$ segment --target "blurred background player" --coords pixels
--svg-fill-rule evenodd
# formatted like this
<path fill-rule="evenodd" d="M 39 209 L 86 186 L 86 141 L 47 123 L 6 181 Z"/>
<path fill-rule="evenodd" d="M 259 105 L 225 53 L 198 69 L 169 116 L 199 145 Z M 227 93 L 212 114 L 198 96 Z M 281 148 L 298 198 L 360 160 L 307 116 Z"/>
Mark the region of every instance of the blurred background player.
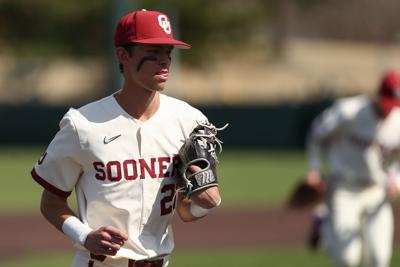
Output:
<path fill-rule="evenodd" d="M 180 195 L 176 198 L 176 171 L 174 167 L 174 159 L 183 143 L 199 122 L 206 122 L 207 118 L 198 110 L 184 102 L 162 94 L 169 75 L 172 47 L 191 48 L 188 44 L 174 39 L 170 22 L 165 14 L 155 11 L 142 10 L 126 14 L 119 22 L 115 33 L 114 42 L 116 53 L 124 79 L 122 89 L 109 96 L 76 109 L 70 109 L 64 116 L 60 123 L 60 129 L 32 171 L 33 178 L 44 187 L 41 203 L 41 210 L 45 218 L 58 229 L 75 241 L 77 248 L 73 264 L 74 267 L 93 266 L 136 266 L 159 267 L 168 265 L 168 256 L 175 247 L 170 224 L 175 208 L 183 221 L 191 221 L 199 219 L 218 206 L 221 201 L 217 185 L 193 194 L 189 201 Z M 67 198 L 75 188 L 77 197 L 78 215 L 68 207 Z"/>
<path fill-rule="evenodd" d="M 391 165 L 399 162 L 400 136 L 400 72 L 390 71 L 383 76 L 376 98 L 372 99 L 363 95 L 339 99 L 315 119 L 311 127 L 308 139 L 309 170 L 306 176 L 306 182 L 311 186 L 321 184 L 321 168 L 327 167 L 325 204 L 318 206 L 315 211 L 314 226 L 311 233 L 311 246 L 315 246 L 318 239 L 318 234 L 322 234 L 322 243 L 327 250 L 329 256 L 337 266 L 358 266 L 361 262 L 363 266 L 374 267 L 389 267 L 391 258 L 393 242 L 394 224 L 392 208 L 389 201 L 397 195 L 399 188 L 396 181 L 396 172 L 388 171 Z M 321 225 L 321 233 L 317 230 Z"/>

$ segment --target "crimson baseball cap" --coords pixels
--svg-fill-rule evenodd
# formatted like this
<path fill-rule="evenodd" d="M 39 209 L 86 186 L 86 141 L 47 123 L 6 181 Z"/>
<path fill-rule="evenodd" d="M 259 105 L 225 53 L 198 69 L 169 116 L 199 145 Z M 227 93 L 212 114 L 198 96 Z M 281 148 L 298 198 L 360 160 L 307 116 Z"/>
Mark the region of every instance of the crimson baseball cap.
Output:
<path fill-rule="evenodd" d="M 400 72 L 398 71 L 388 71 L 384 76 L 381 83 L 378 94 L 380 103 L 383 108 L 388 111 L 392 109 L 394 107 L 400 107 Z"/>
<path fill-rule="evenodd" d="M 161 44 L 172 45 L 178 48 L 191 48 L 191 45 L 178 40 L 175 40 L 173 36 L 172 27 L 169 18 L 163 13 L 156 11 L 148 11 L 143 9 L 139 11 L 135 11 L 122 17 L 118 23 L 114 37 L 114 46 L 120 46 L 129 43 L 154 44 Z"/>

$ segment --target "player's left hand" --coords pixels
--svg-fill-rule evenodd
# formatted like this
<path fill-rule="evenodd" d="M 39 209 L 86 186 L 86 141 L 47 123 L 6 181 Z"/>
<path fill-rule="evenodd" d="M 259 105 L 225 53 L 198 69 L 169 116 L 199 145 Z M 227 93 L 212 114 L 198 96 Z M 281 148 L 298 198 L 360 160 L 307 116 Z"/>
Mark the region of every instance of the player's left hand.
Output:
<path fill-rule="evenodd" d="M 214 186 L 215 187 L 210 187 L 200 191 L 196 192 L 191 195 L 190 199 L 198 205 L 204 208 L 210 209 L 216 207 L 221 201 L 221 199 L 218 187 Z"/>
<path fill-rule="evenodd" d="M 223 127 L 219 128 L 208 122 L 198 123 L 198 126 L 192 131 L 178 152 L 179 160 L 177 163 L 178 176 L 178 183 L 179 191 L 184 193 L 185 197 L 192 199 L 192 195 L 197 192 L 198 192 L 197 196 L 204 195 L 206 198 L 206 194 L 201 194 L 208 191 L 207 188 L 213 188 L 218 186 L 218 179 L 216 171 L 216 166 L 218 162 L 217 152 L 222 152 L 222 141 L 217 136 L 218 131 L 220 131 L 226 128 L 228 124 Z M 210 192 L 219 194 L 218 189 L 212 189 Z"/>
<path fill-rule="evenodd" d="M 210 209 L 218 205 L 218 204 L 221 200 L 219 190 L 217 186 L 212 186 L 214 187 L 209 187 L 193 193 L 190 197 L 190 199 L 198 205 L 204 208 Z M 201 169 L 201 168 L 195 165 L 191 165 L 190 167 L 189 165 L 189 170 L 191 173 L 195 173 L 202 170 Z"/>
<path fill-rule="evenodd" d="M 319 172 L 313 172 L 308 173 L 305 178 L 300 179 L 295 185 L 291 191 L 288 198 L 287 203 L 287 207 L 294 209 L 299 209 L 312 207 L 316 205 L 322 201 L 326 190 L 326 185 Z"/>

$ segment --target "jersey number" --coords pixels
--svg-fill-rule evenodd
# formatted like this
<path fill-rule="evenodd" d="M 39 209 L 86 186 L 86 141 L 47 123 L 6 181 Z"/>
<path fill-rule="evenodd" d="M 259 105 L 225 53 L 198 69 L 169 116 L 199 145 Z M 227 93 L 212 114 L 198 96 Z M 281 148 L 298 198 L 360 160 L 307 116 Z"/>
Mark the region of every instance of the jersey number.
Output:
<path fill-rule="evenodd" d="M 175 189 L 175 184 L 165 184 L 161 189 L 161 194 L 162 192 L 165 196 L 161 199 L 160 207 L 161 205 L 161 216 L 163 216 L 171 213 L 175 207 L 175 202 L 172 203 L 173 199 L 174 201 Z"/>

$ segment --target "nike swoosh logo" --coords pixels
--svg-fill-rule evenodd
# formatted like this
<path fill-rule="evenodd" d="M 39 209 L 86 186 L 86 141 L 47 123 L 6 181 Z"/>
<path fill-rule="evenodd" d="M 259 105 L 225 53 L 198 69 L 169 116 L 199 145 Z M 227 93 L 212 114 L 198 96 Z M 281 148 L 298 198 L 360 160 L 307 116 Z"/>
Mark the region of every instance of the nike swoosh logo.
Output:
<path fill-rule="evenodd" d="M 115 140 L 121 136 L 121 134 L 108 138 L 105 136 L 103 140 L 103 143 L 106 144 L 107 144 Z"/>

